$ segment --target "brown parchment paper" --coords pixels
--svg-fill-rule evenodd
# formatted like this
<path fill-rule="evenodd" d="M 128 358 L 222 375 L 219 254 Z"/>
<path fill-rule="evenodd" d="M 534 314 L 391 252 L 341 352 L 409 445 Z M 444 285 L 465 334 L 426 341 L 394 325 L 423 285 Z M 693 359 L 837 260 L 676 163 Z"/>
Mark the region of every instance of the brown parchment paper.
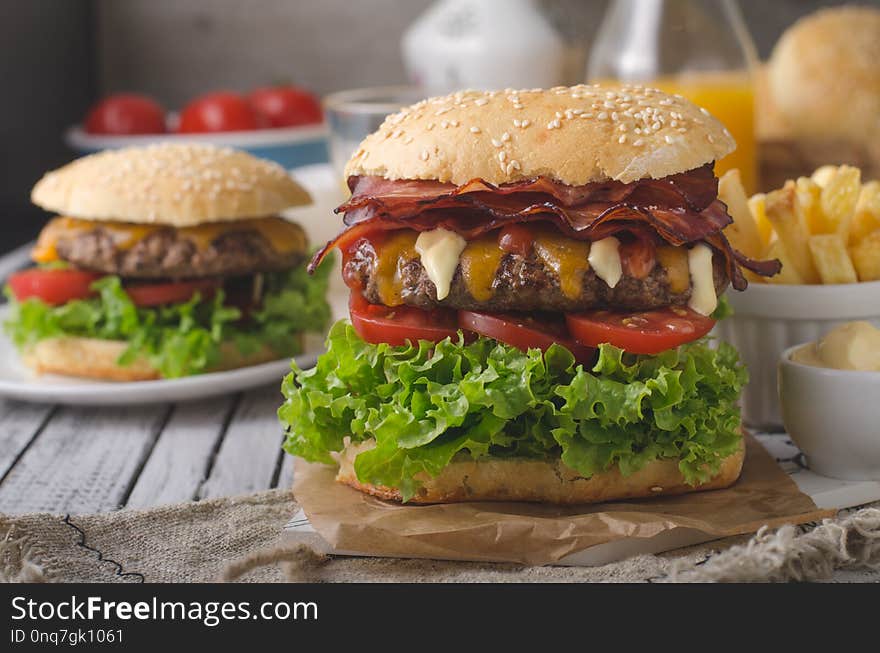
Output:
<path fill-rule="evenodd" d="M 557 506 L 523 503 L 482 502 L 415 506 L 386 502 L 335 482 L 336 467 L 296 460 L 293 491 L 315 530 L 336 550 L 383 556 L 506 562 L 535 565 L 551 564 L 587 548 L 625 538 L 651 538 L 675 528 L 692 528 L 707 534 L 707 540 L 757 531 L 763 524 L 773 527 L 788 523 L 803 523 L 834 515 L 834 510 L 819 510 L 810 497 L 800 491 L 796 485 L 757 441 L 746 435 L 746 458 L 740 479 L 730 488 L 675 496 L 579 506 Z"/>

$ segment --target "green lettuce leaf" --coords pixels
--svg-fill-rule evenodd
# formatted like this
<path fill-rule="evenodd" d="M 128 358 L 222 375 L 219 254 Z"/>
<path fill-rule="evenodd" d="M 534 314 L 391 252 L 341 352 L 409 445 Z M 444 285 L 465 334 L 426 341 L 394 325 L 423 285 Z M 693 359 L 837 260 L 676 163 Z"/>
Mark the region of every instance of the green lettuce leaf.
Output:
<path fill-rule="evenodd" d="M 687 483 L 695 484 L 717 473 L 722 459 L 735 452 L 740 442 L 737 402 L 747 376 L 732 346 L 701 340 L 655 356 L 635 356 L 609 345 L 601 345 L 597 363 L 590 371 L 577 364 L 568 349 L 554 345 L 543 355 L 538 349 L 525 352 L 484 337 L 470 343 L 447 339 L 435 345 L 425 342 L 403 346 L 366 344 L 347 322 L 339 321 L 330 330 L 326 351 L 311 370 L 301 370 L 295 365 L 281 387 L 286 400 L 277 413 L 287 432 L 284 450 L 314 462 L 333 463 L 331 453 L 342 450 L 345 435 L 354 441 L 375 440 L 377 446 L 358 455 L 354 467 L 360 481 L 400 488 L 405 500 L 417 492 L 419 474 L 436 475 L 457 455 L 544 458 L 558 458 L 586 477 L 615 466 L 628 475 L 657 458 L 676 459 Z"/>
<path fill-rule="evenodd" d="M 331 312 L 325 298 L 331 264 L 325 263 L 310 277 L 303 267 L 265 275 L 265 290 L 261 308 L 244 321 L 238 308 L 224 306 L 224 294 L 221 289 L 210 299 L 203 299 L 197 294 L 187 302 L 152 308 L 138 308 L 124 291 L 119 276 L 107 276 L 95 281 L 92 287 L 98 294 L 94 299 L 72 301 L 59 306 L 52 306 L 34 298 L 16 302 L 8 286 L 4 291 L 11 304 L 11 314 L 3 326 L 17 347 L 25 348 L 43 339 L 65 335 L 127 341 L 130 345 L 118 361 L 122 365 L 129 364 L 140 356 L 145 356 L 167 379 L 200 373 L 217 364 L 221 356 L 221 343 L 233 342 L 242 355 L 252 354 L 267 345 L 281 357 L 301 354 L 300 332 L 323 332 L 329 323 Z"/>

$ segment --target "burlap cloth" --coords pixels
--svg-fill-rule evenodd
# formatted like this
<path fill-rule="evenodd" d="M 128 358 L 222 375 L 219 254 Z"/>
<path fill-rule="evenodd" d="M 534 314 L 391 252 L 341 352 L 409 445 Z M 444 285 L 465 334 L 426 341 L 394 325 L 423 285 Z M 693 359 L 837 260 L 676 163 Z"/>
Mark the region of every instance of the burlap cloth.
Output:
<path fill-rule="evenodd" d="M 658 555 L 643 555 L 599 567 L 524 567 L 520 565 L 322 556 L 282 534 L 282 528 L 298 508 L 290 490 L 275 490 L 252 495 L 165 506 L 146 510 L 70 516 L 40 513 L 15 516 L 0 515 L 0 582 L 208 582 L 225 579 L 254 582 L 299 581 L 344 582 L 610 582 L 822 580 L 838 569 L 880 569 L 880 503 L 805 528 L 788 527 L 750 537 L 730 538 Z"/>

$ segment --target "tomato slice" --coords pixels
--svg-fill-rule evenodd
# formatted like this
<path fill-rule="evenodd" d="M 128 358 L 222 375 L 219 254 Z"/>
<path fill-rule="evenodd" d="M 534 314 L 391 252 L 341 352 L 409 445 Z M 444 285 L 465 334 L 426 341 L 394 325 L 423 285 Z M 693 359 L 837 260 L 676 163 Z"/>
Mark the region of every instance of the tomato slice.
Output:
<path fill-rule="evenodd" d="M 596 349 L 586 346 L 573 339 L 569 333 L 563 320 L 552 315 L 536 317 L 507 314 L 491 314 L 461 310 L 458 315 L 461 328 L 489 337 L 525 351 L 531 348 L 536 348 L 545 351 L 553 344 L 558 344 L 570 350 L 577 361 L 585 365 L 591 365 L 595 359 Z"/>
<path fill-rule="evenodd" d="M 715 320 L 684 307 L 667 307 L 667 308 L 644 312 L 624 313 L 601 310 L 588 313 L 567 315 L 566 320 L 570 331 L 577 340 L 585 345 L 594 346 L 604 343 L 608 343 L 632 353 L 641 354 L 655 354 L 701 338 L 709 332 L 715 324 Z"/>
<path fill-rule="evenodd" d="M 100 275 L 94 273 L 73 269 L 45 269 L 33 268 L 12 274 L 7 281 L 17 301 L 23 301 L 29 298 L 37 298 L 50 305 L 60 305 L 76 299 L 85 299 L 95 294 L 89 287 Z"/>
<path fill-rule="evenodd" d="M 134 304 L 140 307 L 152 307 L 166 304 L 181 303 L 190 300 L 195 293 L 200 293 L 203 298 L 211 297 L 222 284 L 218 279 L 208 279 L 150 284 L 142 283 L 126 286 L 125 291 L 129 296 Z"/>
<path fill-rule="evenodd" d="M 419 340 L 438 342 L 448 337 L 457 339 L 459 327 L 455 312 L 447 309 L 424 310 L 407 306 L 389 307 L 369 303 L 359 293 L 351 293 L 349 306 L 352 325 L 359 336 L 367 342 L 375 344 L 385 343 L 396 346 L 405 345 L 408 341 L 415 342 Z"/>

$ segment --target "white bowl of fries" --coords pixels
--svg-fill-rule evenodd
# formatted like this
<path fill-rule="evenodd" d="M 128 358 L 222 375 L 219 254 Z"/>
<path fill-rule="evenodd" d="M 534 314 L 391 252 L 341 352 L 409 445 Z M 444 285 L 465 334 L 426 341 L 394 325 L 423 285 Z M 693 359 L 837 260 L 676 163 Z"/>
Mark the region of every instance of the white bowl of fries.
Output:
<path fill-rule="evenodd" d="M 860 169 L 847 166 L 823 166 L 811 176 L 787 182 L 781 189 L 747 198 L 735 170 L 722 177 L 718 195 L 726 203 L 735 222 L 724 231 L 734 246 L 752 259 L 779 259 L 783 265 L 782 273 L 768 280 L 747 273 L 751 285 L 744 293 L 727 293 L 735 315 L 717 325 L 716 335 L 736 346 L 749 370 L 750 382 L 743 393 L 742 410 L 746 425 L 769 430 L 783 426 L 777 390 L 778 363 L 783 352 L 790 347 L 817 339 L 839 324 L 855 320 L 867 320 L 880 327 L 880 181 L 862 182 Z"/>

